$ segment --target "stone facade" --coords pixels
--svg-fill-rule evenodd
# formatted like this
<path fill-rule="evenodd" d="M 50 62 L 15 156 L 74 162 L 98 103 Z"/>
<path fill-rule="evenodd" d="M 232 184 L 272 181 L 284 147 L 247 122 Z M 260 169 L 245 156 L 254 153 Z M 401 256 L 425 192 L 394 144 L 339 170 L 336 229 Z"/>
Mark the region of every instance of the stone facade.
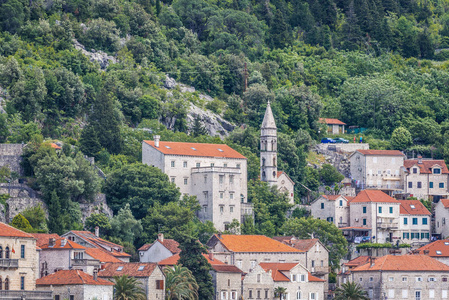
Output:
<path fill-rule="evenodd" d="M 70 296 L 73 296 L 73 300 L 113 300 L 113 285 L 106 286 L 100 285 L 54 285 L 52 286 L 38 286 L 36 290 L 43 291 L 52 291 L 56 300 L 56 296 L 59 296 L 59 299 L 72 299 Z"/>
<path fill-rule="evenodd" d="M 242 290 L 242 273 L 233 271 L 221 271 L 218 267 L 212 266 L 212 270 L 210 272 L 212 277 L 212 281 L 214 286 L 214 300 L 218 300 L 225 299 L 235 300 L 240 299 Z M 225 268 L 230 266 L 224 266 Z"/>
<path fill-rule="evenodd" d="M 449 200 L 445 199 L 442 199 L 436 204 L 435 209 L 435 218 L 434 222 L 435 226 L 435 233 L 439 234 L 440 235 L 442 239 L 449 237 Z"/>
<path fill-rule="evenodd" d="M 243 299 L 270 299 L 270 300 L 274 298 L 274 281 L 272 277 L 271 272 L 266 272 L 261 266 L 257 265 L 248 273 L 244 277 L 242 284 L 242 293 Z"/>
<path fill-rule="evenodd" d="M 340 195 L 323 195 L 311 203 L 311 213 L 314 218 L 325 220 L 332 223 L 338 227 L 345 227 L 349 225 L 349 209 L 348 200 L 344 196 Z"/>
<path fill-rule="evenodd" d="M 247 159 L 240 155 L 234 155 L 234 151 L 225 145 L 219 145 L 184 143 L 173 143 L 170 147 L 170 143 L 164 144 L 156 138 L 154 143 L 143 142 L 142 147 L 142 163 L 157 167 L 163 172 L 168 175 L 170 181 L 176 184 L 179 188 L 182 194 L 196 195 L 202 210 L 198 213 L 198 217 L 203 221 L 208 220 L 212 221 L 217 229 L 223 231 L 226 229 L 226 225 L 231 223 L 235 219 L 242 221 L 241 203 L 247 203 Z M 188 150 L 192 151 L 205 147 L 211 152 L 211 145 L 216 152 L 215 156 L 188 155 L 168 154 L 163 153 L 166 149 L 160 149 L 164 147 L 172 148 L 173 144 L 182 145 Z M 228 157 L 224 153 L 225 151 L 231 153 Z"/>
<path fill-rule="evenodd" d="M 403 165 L 405 156 L 400 151 L 380 150 L 356 150 L 350 157 L 350 170 L 352 179 L 356 181 L 357 186 L 362 189 L 372 188 L 386 190 L 402 190 L 403 187 L 400 172 L 400 170 Z"/>
<path fill-rule="evenodd" d="M 27 144 L 0 144 L 0 167 L 7 166 L 13 172 L 23 175 L 23 170 L 21 166 L 22 159 L 23 149 Z"/>

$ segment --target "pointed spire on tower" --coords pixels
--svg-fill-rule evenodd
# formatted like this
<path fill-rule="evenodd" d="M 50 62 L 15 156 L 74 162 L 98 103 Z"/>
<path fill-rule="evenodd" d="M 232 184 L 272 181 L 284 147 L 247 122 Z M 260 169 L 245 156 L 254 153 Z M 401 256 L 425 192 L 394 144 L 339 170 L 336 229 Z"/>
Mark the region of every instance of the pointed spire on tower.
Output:
<path fill-rule="evenodd" d="M 270 101 L 268 101 L 266 110 L 262 124 L 261 128 L 270 128 L 275 129 L 277 128 L 275 122 L 273 114 L 271 108 Z"/>

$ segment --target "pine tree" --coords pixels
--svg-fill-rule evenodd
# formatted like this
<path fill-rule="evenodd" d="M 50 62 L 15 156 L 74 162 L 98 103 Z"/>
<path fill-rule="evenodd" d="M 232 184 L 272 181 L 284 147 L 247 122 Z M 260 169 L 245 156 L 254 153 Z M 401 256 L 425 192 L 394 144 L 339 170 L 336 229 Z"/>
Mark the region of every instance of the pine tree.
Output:
<path fill-rule="evenodd" d="M 101 145 L 99 141 L 98 136 L 93 125 L 89 124 L 83 129 L 80 139 L 80 149 L 84 154 L 89 156 L 94 157 L 101 151 Z"/>
<path fill-rule="evenodd" d="M 199 116 L 196 116 L 194 120 L 194 123 L 192 129 L 192 133 L 194 137 L 197 137 L 201 135 L 207 135 L 208 133 L 204 126 L 201 124 Z"/>
<path fill-rule="evenodd" d="M 55 190 L 53 191 L 52 191 L 50 199 L 47 202 L 49 217 L 48 221 L 48 225 L 50 232 L 61 234 L 63 234 L 65 230 L 63 221 L 62 220 L 61 205 L 60 200 Z"/>
<path fill-rule="evenodd" d="M 187 268 L 191 271 L 197 282 L 199 287 L 198 292 L 198 299 L 207 300 L 213 299 L 213 288 L 212 277 L 210 273 L 211 266 L 203 255 L 203 254 L 207 254 L 206 248 L 196 239 L 190 236 L 183 234 L 178 234 L 178 238 L 177 236 L 176 239 L 180 244 L 179 248 L 183 251 L 180 252 L 180 258 L 178 262 L 181 265 Z"/>
<path fill-rule="evenodd" d="M 288 25 L 285 21 L 282 11 L 279 8 L 276 12 L 275 17 L 272 23 L 270 30 L 270 43 L 273 48 L 282 48 L 288 45 L 292 42 L 292 36 Z"/>

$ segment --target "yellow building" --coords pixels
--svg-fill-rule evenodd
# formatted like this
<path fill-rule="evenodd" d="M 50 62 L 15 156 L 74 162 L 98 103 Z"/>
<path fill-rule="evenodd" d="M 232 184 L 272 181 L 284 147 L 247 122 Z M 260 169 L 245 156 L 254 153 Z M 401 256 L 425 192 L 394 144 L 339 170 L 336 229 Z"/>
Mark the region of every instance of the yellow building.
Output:
<path fill-rule="evenodd" d="M 0 299 L 10 300 L 21 299 L 28 299 L 39 300 L 52 299 L 52 292 L 40 292 L 36 291 L 36 280 L 38 276 L 39 262 L 36 244 L 36 239 L 31 235 L 8 225 L 0 222 Z"/>

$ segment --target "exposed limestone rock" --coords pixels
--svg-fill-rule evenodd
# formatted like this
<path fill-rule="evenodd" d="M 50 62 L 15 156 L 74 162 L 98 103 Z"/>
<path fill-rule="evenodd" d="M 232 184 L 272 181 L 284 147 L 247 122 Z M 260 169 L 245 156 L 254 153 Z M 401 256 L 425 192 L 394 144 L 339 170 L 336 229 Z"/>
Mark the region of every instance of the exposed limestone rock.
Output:
<path fill-rule="evenodd" d="M 234 125 L 224 119 L 220 116 L 210 111 L 202 109 L 198 107 L 191 103 L 187 117 L 187 120 L 190 131 L 193 126 L 195 118 L 198 118 L 204 127 L 208 132 L 212 136 L 218 136 L 222 138 L 226 137 L 235 127 Z"/>
<path fill-rule="evenodd" d="M 103 213 L 110 218 L 112 218 L 113 214 L 112 210 L 109 208 L 106 202 L 106 198 L 105 194 L 97 194 L 93 203 L 82 203 L 81 202 L 80 207 L 82 214 L 82 219 L 83 223 L 85 222 L 86 218 L 90 216 L 92 214 L 96 214 Z"/>
<path fill-rule="evenodd" d="M 85 56 L 89 57 L 90 61 L 93 62 L 98 62 L 101 68 L 102 69 L 106 69 L 110 63 L 116 63 L 117 61 L 115 58 L 102 51 L 97 51 L 93 49 L 90 50 L 92 51 L 87 51 L 84 46 L 75 39 L 73 39 L 75 49 L 80 50 Z"/>

